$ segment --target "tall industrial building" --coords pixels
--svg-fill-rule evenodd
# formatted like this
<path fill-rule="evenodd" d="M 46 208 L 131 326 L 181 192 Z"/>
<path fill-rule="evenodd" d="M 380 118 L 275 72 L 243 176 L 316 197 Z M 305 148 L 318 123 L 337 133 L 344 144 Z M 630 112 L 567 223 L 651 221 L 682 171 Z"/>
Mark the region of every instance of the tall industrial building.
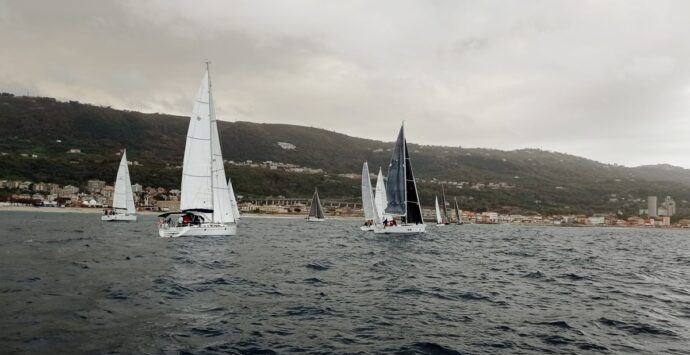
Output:
<path fill-rule="evenodd" d="M 655 196 L 648 196 L 648 208 L 647 215 L 650 217 L 657 217 L 657 197 Z"/>
<path fill-rule="evenodd" d="M 676 212 L 676 206 L 675 201 L 670 197 L 672 196 L 666 196 L 660 207 L 659 207 L 657 212 L 659 215 L 666 216 L 673 216 Z"/>

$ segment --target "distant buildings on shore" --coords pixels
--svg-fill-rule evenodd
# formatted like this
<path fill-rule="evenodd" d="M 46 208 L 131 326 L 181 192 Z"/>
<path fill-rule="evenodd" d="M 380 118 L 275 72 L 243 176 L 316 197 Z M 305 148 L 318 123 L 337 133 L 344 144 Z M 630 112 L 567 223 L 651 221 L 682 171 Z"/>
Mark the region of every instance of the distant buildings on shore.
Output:
<path fill-rule="evenodd" d="M 663 202 L 658 206 L 657 200 L 657 196 L 648 196 L 647 202 L 648 206 L 646 210 L 640 210 L 640 215 L 646 215 L 651 218 L 660 217 L 670 217 L 676 214 L 676 204 L 671 196 L 666 196 Z"/>

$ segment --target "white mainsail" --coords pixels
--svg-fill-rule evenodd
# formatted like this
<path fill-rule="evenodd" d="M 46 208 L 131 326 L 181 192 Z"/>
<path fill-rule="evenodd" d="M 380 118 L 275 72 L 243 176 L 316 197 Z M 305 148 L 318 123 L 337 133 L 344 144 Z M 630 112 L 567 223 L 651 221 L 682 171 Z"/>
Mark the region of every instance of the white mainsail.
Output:
<path fill-rule="evenodd" d="M 435 208 L 436 214 L 437 224 L 443 224 L 443 220 L 442 218 L 440 209 L 438 201 L 438 197 L 436 195 L 435 202 Z"/>
<path fill-rule="evenodd" d="M 386 189 L 381 167 L 378 174 L 376 185 L 376 190 L 374 199 L 376 208 L 380 221 L 383 221 L 391 218 L 387 218 L 390 216 L 384 214 L 384 211 L 388 203 L 386 195 Z"/>
<path fill-rule="evenodd" d="M 226 181 L 217 125 L 213 103 L 209 70 L 207 65 L 207 69 L 202 80 L 193 109 L 187 136 L 183 168 L 180 206 L 181 210 L 196 209 L 214 210 L 211 219 L 215 223 L 231 223 L 235 221 L 230 204 L 229 190 Z"/>
<path fill-rule="evenodd" d="M 380 221 L 375 203 L 372 189 L 368 163 L 364 161 L 362 172 L 362 185 L 361 183 L 362 199 L 363 208 L 366 221 L 373 220 L 377 223 Z"/>
<path fill-rule="evenodd" d="M 228 178 L 228 187 L 230 199 L 230 204 L 232 208 L 233 214 L 236 220 L 241 218 L 240 217 L 240 213 L 239 211 L 237 202 L 232 183 L 230 178 Z"/>
<path fill-rule="evenodd" d="M 131 183 L 128 168 L 128 164 L 126 156 L 126 151 L 124 151 L 120 163 L 115 183 L 113 198 L 113 208 L 117 214 L 133 214 L 136 212 L 134 202 Z"/>

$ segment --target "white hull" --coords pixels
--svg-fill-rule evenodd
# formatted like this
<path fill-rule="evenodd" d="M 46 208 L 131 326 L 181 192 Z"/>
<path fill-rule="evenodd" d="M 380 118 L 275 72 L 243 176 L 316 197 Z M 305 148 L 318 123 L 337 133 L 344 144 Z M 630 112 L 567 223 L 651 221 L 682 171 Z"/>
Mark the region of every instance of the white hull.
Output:
<path fill-rule="evenodd" d="M 316 218 L 308 217 L 307 220 L 309 222 L 322 222 L 326 220 L 323 218 Z"/>
<path fill-rule="evenodd" d="M 204 236 L 216 236 L 220 237 L 236 235 L 237 227 L 235 224 L 217 224 L 204 224 L 192 226 L 168 226 L 164 224 L 159 227 L 159 236 L 163 238 L 189 237 Z"/>
<path fill-rule="evenodd" d="M 128 222 L 137 220 L 137 215 L 133 214 L 117 214 L 113 215 L 105 215 L 101 216 L 101 220 L 104 221 L 126 221 Z"/>
<path fill-rule="evenodd" d="M 372 225 L 373 226 L 362 226 L 359 228 L 363 231 L 375 231 L 376 227 Z"/>
<path fill-rule="evenodd" d="M 442 227 L 446 225 L 447 224 L 441 224 L 443 223 L 435 225 L 438 227 Z"/>
<path fill-rule="evenodd" d="M 425 233 L 426 224 L 414 224 L 406 225 L 402 224 L 404 225 L 399 225 L 388 227 L 377 226 L 375 230 L 374 230 L 376 234 L 412 234 Z"/>

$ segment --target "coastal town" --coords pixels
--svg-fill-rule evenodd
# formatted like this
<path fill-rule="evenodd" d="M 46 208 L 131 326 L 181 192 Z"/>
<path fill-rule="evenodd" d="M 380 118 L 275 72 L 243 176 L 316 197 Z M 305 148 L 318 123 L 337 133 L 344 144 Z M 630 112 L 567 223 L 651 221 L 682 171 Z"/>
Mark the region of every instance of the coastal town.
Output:
<path fill-rule="evenodd" d="M 659 204 L 656 196 L 648 196 L 647 201 L 647 208 L 639 210 L 639 215 L 624 218 L 615 213 L 571 214 L 567 215 L 544 215 L 536 213 L 524 214 L 503 214 L 493 211 L 478 211 L 460 210 L 462 223 L 477 224 L 511 224 L 577 226 L 643 227 L 684 228 L 690 227 L 690 219 L 680 219 L 672 223 L 671 218 L 676 212 L 676 204 L 671 196 L 666 196 Z M 114 187 L 101 180 L 88 180 L 84 186 L 62 185 L 54 183 L 37 182 L 18 180 L 0 180 L 0 208 L 23 206 L 32 206 L 38 208 L 55 208 L 106 209 L 112 206 Z M 288 198 L 281 196 L 258 199 L 238 195 L 238 206 L 241 213 L 282 216 L 297 216 L 305 214 L 309 206 L 309 198 Z M 179 210 L 180 190 L 160 187 L 145 187 L 136 183 L 131 186 L 138 211 L 163 212 Z M 360 201 L 356 199 L 344 200 L 331 200 L 327 198 L 322 201 L 326 215 L 339 217 L 360 218 L 364 215 Z M 274 165 L 281 169 L 293 169 L 303 173 L 307 168 L 270 162 L 256 163 L 249 161 L 235 164 L 253 164 L 271 169 Z M 465 188 L 510 188 L 506 185 L 494 184 L 480 184 L 468 184 Z M 422 213 L 425 220 L 435 220 L 435 210 L 430 207 L 422 207 Z M 441 182 L 434 179 L 428 182 L 448 183 L 463 186 L 462 182 Z M 451 220 L 457 222 L 457 216 L 452 212 Z M 359 175 L 353 174 L 352 179 L 359 178 Z"/>

